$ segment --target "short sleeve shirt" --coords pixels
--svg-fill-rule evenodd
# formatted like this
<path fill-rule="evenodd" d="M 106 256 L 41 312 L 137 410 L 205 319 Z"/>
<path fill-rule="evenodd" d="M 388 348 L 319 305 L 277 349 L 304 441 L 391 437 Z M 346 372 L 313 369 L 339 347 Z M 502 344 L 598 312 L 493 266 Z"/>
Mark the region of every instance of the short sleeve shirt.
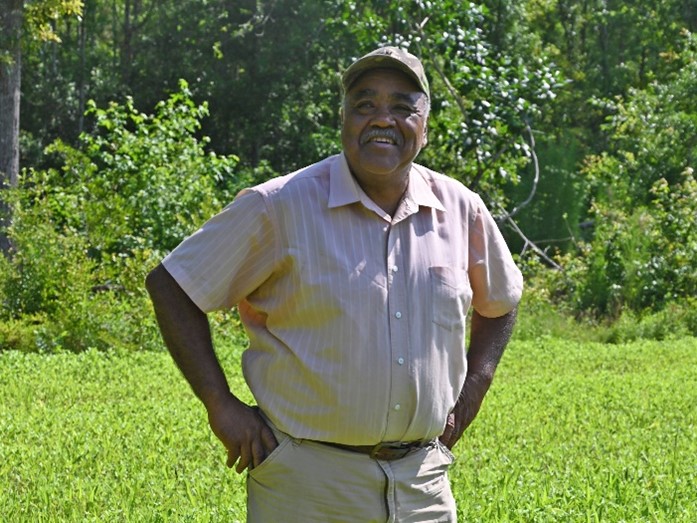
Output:
<path fill-rule="evenodd" d="M 516 306 L 522 294 L 522 277 L 494 221 L 480 198 L 458 181 L 413 163 L 406 193 L 393 216 L 388 215 L 364 193 L 351 174 L 342 153 L 296 172 L 243 191 L 235 200 L 167 256 L 162 263 L 201 310 L 208 312 L 237 306 L 250 342 L 242 357 L 243 374 L 259 406 L 279 429 L 295 437 L 354 445 L 370 445 L 378 442 L 428 440 L 441 434 L 467 375 L 465 340 L 467 312 L 472 307 L 487 318 L 504 315 Z"/>

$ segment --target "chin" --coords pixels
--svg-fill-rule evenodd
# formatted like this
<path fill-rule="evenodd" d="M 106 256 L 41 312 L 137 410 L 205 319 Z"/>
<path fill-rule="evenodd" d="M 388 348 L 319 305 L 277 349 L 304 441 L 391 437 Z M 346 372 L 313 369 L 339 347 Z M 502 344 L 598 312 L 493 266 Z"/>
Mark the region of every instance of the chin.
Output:
<path fill-rule="evenodd" d="M 371 161 L 365 161 L 361 162 L 361 166 L 364 171 L 378 175 L 388 175 L 399 171 L 403 168 L 402 164 L 396 161 L 387 159 L 380 161 L 382 160 L 371 159 Z"/>
<path fill-rule="evenodd" d="M 402 170 L 397 167 L 392 166 L 388 167 L 376 166 L 372 166 L 363 170 L 371 176 L 378 177 L 387 177 L 398 174 Z"/>

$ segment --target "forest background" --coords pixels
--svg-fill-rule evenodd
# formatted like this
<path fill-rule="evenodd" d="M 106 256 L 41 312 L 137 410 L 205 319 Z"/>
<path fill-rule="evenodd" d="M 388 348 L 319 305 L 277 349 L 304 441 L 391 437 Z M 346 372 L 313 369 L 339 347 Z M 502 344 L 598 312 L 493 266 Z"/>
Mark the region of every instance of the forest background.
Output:
<path fill-rule="evenodd" d="M 615 342 L 697 334 L 697 183 L 694 172 L 697 144 L 697 3 L 693 0 L 597 0 L 379 1 L 65 0 L 0 0 L 0 263 L 0 349 L 47 352 L 121 348 L 138 350 L 163 348 L 143 286 L 144 276 L 171 248 L 231 199 L 240 188 L 296 169 L 339 151 L 340 73 L 352 60 L 379 45 L 400 45 L 423 58 L 433 91 L 429 141 L 418 162 L 461 180 L 485 197 L 529 281 L 517 336 L 530 339 L 549 332 Z M 233 312 L 213 319 L 236 337 L 240 328 Z"/>

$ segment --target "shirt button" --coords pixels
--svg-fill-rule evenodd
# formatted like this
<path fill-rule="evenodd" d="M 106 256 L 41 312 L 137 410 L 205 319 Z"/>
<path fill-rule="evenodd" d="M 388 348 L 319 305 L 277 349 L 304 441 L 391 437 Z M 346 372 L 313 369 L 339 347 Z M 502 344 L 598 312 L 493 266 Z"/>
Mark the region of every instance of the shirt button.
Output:
<path fill-rule="evenodd" d="M 394 410 L 399 411 L 401 407 L 401 405 L 400 404 L 397 404 L 394 406 Z"/>
<path fill-rule="evenodd" d="M 391 270 L 396 273 L 397 272 L 399 271 L 398 266 L 394 265 L 396 266 L 392 266 Z"/>
<path fill-rule="evenodd" d="M 403 357 L 399 357 L 397 361 L 399 365 L 403 365 L 405 361 Z"/>
<path fill-rule="evenodd" d="M 402 313 L 398 311 L 398 312 L 395 313 L 395 317 L 398 319 L 400 319 L 402 317 Z"/>

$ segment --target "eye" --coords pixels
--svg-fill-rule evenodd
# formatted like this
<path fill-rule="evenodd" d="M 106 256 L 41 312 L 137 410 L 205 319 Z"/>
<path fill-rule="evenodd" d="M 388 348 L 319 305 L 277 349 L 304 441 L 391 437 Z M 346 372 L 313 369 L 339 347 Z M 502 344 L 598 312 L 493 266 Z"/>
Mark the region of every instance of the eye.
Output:
<path fill-rule="evenodd" d="M 356 114 L 360 115 L 367 116 L 373 113 L 375 109 L 375 105 L 372 101 L 368 100 L 362 100 L 353 104 L 353 110 Z"/>
<path fill-rule="evenodd" d="M 405 117 L 411 116 L 417 113 L 418 111 L 416 107 L 410 104 L 400 103 L 402 104 L 397 104 L 393 106 L 393 112 L 398 115 Z"/>

